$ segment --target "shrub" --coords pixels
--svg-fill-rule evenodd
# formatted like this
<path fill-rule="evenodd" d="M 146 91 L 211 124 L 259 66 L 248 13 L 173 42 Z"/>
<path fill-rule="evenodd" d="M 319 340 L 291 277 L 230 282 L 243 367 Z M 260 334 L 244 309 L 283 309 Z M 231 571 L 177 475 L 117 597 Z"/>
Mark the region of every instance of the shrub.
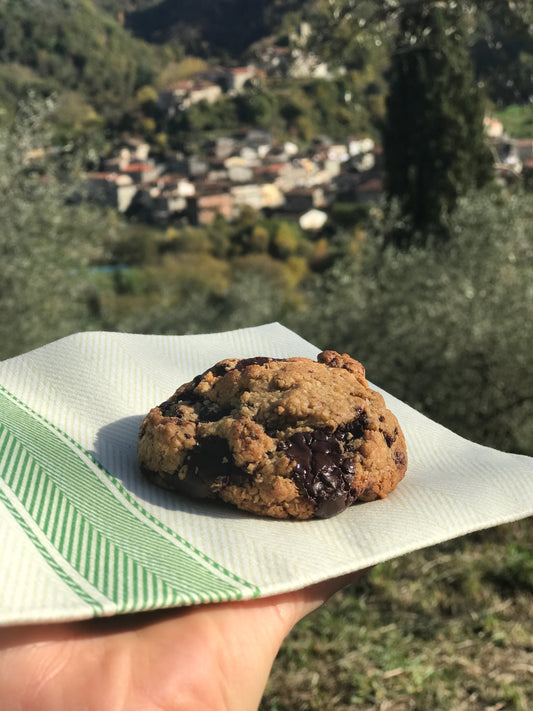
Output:
<path fill-rule="evenodd" d="M 366 241 L 364 256 L 338 261 L 309 285 L 309 308 L 302 316 L 292 315 L 290 324 L 317 345 L 349 351 L 366 365 L 370 379 L 427 414 L 465 436 L 502 449 L 532 454 L 531 432 L 533 428 L 533 337 L 530 325 L 533 321 L 533 199 L 524 195 L 505 196 L 494 192 L 481 192 L 462 199 L 451 225 L 452 237 L 448 245 L 433 244 L 402 251 L 385 246 L 384 234 L 389 226 L 378 225 Z"/>

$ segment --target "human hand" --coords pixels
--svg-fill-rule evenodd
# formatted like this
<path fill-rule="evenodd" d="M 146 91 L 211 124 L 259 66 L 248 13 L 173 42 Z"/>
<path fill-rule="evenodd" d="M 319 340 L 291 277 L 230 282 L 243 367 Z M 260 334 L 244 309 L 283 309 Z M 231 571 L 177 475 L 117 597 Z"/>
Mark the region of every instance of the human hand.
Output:
<path fill-rule="evenodd" d="M 360 572 L 320 583 L 294 592 L 250 601 L 215 604 L 72 623 L 20 626 L 0 629 L 0 695 L 2 711 L 251 711 L 258 708 L 275 657 L 285 637 L 299 620 L 317 608 L 338 590 L 360 577 Z"/>

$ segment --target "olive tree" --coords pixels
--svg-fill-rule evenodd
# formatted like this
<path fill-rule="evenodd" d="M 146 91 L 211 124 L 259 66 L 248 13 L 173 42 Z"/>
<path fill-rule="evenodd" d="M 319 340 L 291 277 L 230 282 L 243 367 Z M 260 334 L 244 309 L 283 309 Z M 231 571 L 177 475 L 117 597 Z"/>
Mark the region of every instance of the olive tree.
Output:
<path fill-rule="evenodd" d="M 111 226 L 101 214 L 86 206 L 69 202 L 75 180 L 72 161 L 52 146 L 48 139 L 45 119 L 49 106 L 29 100 L 20 106 L 14 122 L 0 115 L 0 123 L 0 256 L 1 273 L 0 288 L 0 359 L 11 356 L 90 325 L 90 292 L 87 276 L 87 268 L 93 260 L 102 254 L 104 238 L 110 235 Z"/>

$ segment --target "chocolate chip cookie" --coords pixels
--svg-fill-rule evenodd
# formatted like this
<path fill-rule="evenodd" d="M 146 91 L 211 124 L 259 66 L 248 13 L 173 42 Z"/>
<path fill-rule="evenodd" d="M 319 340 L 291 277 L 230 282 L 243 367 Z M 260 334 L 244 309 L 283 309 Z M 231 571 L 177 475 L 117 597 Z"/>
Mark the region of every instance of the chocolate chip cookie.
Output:
<path fill-rule="evenodd" d="M 150 411 L 140 426 L 138 441 L 138 459 L 142 472 L 157 485 L 193 497 L 219 499 L 252 513 L 282 519 L 326 518 L 337 514 L 356 502 L 366 502 L 385 497 L 404 476 L 407 466 L 407 456 L 405 440 L 397 419 L 386 407 L 382 396 L 368 386 L 363 365 L 347 355 L 328 350 L 318 354 L 317 361 L 300 357 L 281 359 L 265 357 L 223 360 L 181 387 L 167 400 Z"/>

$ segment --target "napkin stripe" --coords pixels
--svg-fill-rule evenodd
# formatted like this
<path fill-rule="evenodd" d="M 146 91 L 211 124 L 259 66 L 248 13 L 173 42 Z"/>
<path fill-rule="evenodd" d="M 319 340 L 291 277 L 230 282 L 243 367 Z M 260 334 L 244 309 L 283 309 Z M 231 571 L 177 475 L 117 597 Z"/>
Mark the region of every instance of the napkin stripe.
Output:
<path fill-rule="evenodd" d="M 19 510 L 16 500 L 14 502 L 12 496 L 9 496 L 2 478 L 0 476 L 0 500 L 20 526 L 24 531 L 26 535 L 50 567 L 67 586 L 84 602 L 90 607 L 94 615 L 99 615 L 103 613 L 104 609 L 101 603 L 95 599 L 75 580 L 70 577 L 64 566 L 58 563 L 55 556 L 50 553 L 47 546 L 43 543 L 42 538 L 36 530 L 31 519 L 28 521 L 24 511 Z M 3 441 L 7 440 L 7 434 L 4 428 L 0 424 L 0 454 L 4 454 Z"/>
<path fill-rule="evenodd" d="M 94 614 L 101 613 L 101 598 L 108 602 L 106 612 L 235 599 L 260 595 L 257 587 L 226 570 L 152 516 L 79 445 L 0 386 L 0 473 L 11 494 L 8 505 L 47 562 L 59 558 L 66 562 L 60 576 L 73 590 L 86 601 L 89 596 Z M 40 532 L 29 535 L 28 516 Z M 51 567 L 59 573 L 57 563 Z M 2 500 L 8 499 L 3 491 Z"/>

